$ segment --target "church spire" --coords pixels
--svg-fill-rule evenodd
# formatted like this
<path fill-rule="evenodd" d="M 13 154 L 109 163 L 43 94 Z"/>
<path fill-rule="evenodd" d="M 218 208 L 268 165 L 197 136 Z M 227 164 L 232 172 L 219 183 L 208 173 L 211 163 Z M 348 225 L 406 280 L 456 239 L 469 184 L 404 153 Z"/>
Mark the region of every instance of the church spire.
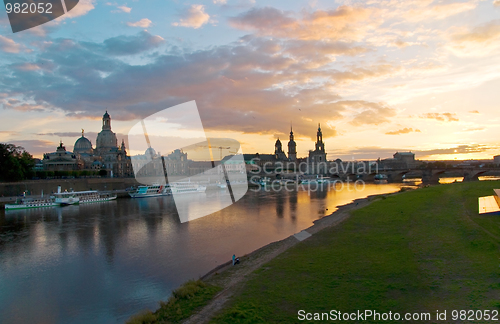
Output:
<path fill-rule="evenodd" d="M 288 156 L 289 160 L 294 161 L 296 160 L 296 142 L 294 141 L 293 126 L 291 121 L 290 135 L 288 145 Z"/>
<path fill-rule="evenodd" d="M 316 144 L 316 151 L 323 151 L 324 153 L 324 144 L 322 138 L 322 133 L 320 125 L 320 123 L 318 123 L 317 139 Z"/>

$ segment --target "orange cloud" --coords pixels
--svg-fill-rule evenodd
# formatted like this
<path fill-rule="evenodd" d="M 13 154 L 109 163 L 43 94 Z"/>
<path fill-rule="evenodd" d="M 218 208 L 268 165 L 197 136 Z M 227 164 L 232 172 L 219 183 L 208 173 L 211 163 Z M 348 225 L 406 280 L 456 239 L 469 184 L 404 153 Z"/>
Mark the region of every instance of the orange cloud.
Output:
<path fill-rule="evenodd" d="M 449 34 L 450 43 L 447 47 L 455 54 L 459 56 L 484 56 L 490 54 L 491 52 L 500 48 L 500 20 L 495 20 L 485 24 L 477 26 L 471 29 L 469 29 L 464 27 L 451 29 L 450 36 Z"/>
<path fill-rule="evenodd" d="M 395 131 L 391 131 L 384 133 L 387 135 L 394 135 L 407 134 L 413 132 L 422 132 L 418 129 L 413 130 L 413 128 L 405 128 Z"/>
<path fill-rule="evenodd" d="M 373 28 L 380 23 L 371 20 L 372 13 L 376 8 L 364 8 L 360 6 L 353 7 L 344 5 L 330 11 L 318 10 L 311 13 L 303 13 L 300 18 L 295 18 L 293 14 L 289 12 L 285 12 L 272 7 L 254 8 L 236 17 L 229 18 L 229 22 L 232 27 L 245 30 L 254 30 L 259 36 L 270 36 L 284 38 L 290 38 L 304 40 L 346 40 L 350 41 L 357 40 L 361 40 L 369 29 Z"/>
<path fill-rule="evenodd" d="M 420 116 L 420 118 L 433 119 L 440 121 L 449 121 L 447 122 L 455 121 L 459 121 L 458 117 L 457 119 L 456 117 L 456 113 L 425 113 Z"/>

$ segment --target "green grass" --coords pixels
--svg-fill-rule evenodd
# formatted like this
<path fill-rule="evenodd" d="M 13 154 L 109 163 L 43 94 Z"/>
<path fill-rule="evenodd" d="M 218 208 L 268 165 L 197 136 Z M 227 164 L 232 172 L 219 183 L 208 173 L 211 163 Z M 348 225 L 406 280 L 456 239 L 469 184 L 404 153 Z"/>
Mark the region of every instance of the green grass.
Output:
<path fill-rule="evenodd" d="M 380 312 L 430 312 L 435 320 L 436 310 L 448 312 L 448 322 L 452 322 L 450 316 L 452 310 L 500 309 L 499 243 L 500 231 L 500 216 L 479 216 L 477 198 L 493 194 L 492 188 L 500 188 L 500 182 L 484 181 L 434 186 L 406 192 L 376 201 L 364 208 L 354 211 L 352 217 L 336 227 L 326 229 L 293 247 L 252 274 L 244 289 L 232 298 L 227 308 L 213 319 L 211 323 L 297 323 L 297 311 L 316 312 L 328 312 L 333 309 L 348 312 L 368 309 Z"/>
<path fill-rule="evenodd" d="M 127 322 L 127 324 L 144 324 L 167 323 L 178 323 L 187 318 L 197 310 L 208 303 L 217 292 L 221 290 L 220 287 L 209 285 L 200 280 L 196 281 L 192 280 L 187 282 L 173 292 L 172 295 L 167 302 L 160 302 L 160 307 L 156 312 L 144 311 L 130 318 Z"/>

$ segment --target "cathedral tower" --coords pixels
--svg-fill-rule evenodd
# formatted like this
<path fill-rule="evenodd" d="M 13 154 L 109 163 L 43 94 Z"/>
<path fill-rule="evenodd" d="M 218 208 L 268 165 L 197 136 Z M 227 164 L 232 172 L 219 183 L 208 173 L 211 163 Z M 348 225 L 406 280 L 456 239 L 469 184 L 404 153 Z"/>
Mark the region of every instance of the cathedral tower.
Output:
<path fill-rule="evenodd" d="M 316 147 L 316 151 L 320 152 L 324 152 L 325 151 L 323 139 L 322 141 L 322 133 L 321 129 L 320 124 L 318 124 L 317 139 L 315 146 Z"/>
<path fill-rule="evenodd" d="M 296 148 L 296 143 L 294 140 L 293 128 L 291 127 L 290 135 L 288 145 L 288 157 L 290 161 L 296 161 L 296 153 L 297 155 Z"/>
<path fill-rule="evenodd" d="M 327 170 L 326 159 L 326 154 L 324 144 L 322 137 L 322 133 L 321 129 L 320 124 L 318 124 L 317 139 L 315 146 L 315 150 L 309 152 L 309 162 L 311 165 L 313 174 L 326 174 Z"/>

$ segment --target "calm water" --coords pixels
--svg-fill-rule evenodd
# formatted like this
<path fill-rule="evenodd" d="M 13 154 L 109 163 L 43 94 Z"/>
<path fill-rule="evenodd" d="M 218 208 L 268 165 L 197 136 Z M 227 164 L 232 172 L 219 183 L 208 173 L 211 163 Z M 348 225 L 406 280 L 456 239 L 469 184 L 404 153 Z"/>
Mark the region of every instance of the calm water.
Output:
<path fill-rule="evenodd" d="M 145 308 L 156 309 L 158 301 L 167 299 L 171 291 L 186 280 L 199 277 L 218 265 L 229 260 L 233 254 L 242 255 L 271 242 L 285 238 L 312 225 L 313 221 L 334 211 L 336 206 L 348 203 L 354 199 L 370 195 L 397 191 L 403 184 L 367 184 L 364 190 L 349 189 L 311 192 L 299 189 L 291 191 L 250 191 L 237 203 L 217 213 L 186 223 L 180 223 L 171 197 L 136 199 L 125 199 L 99 204 L 16 211 L 0 211 L 0 323 L 123 323 L 131 315 Z M 217 197 L 217 192 L 205 193 Z"/>

